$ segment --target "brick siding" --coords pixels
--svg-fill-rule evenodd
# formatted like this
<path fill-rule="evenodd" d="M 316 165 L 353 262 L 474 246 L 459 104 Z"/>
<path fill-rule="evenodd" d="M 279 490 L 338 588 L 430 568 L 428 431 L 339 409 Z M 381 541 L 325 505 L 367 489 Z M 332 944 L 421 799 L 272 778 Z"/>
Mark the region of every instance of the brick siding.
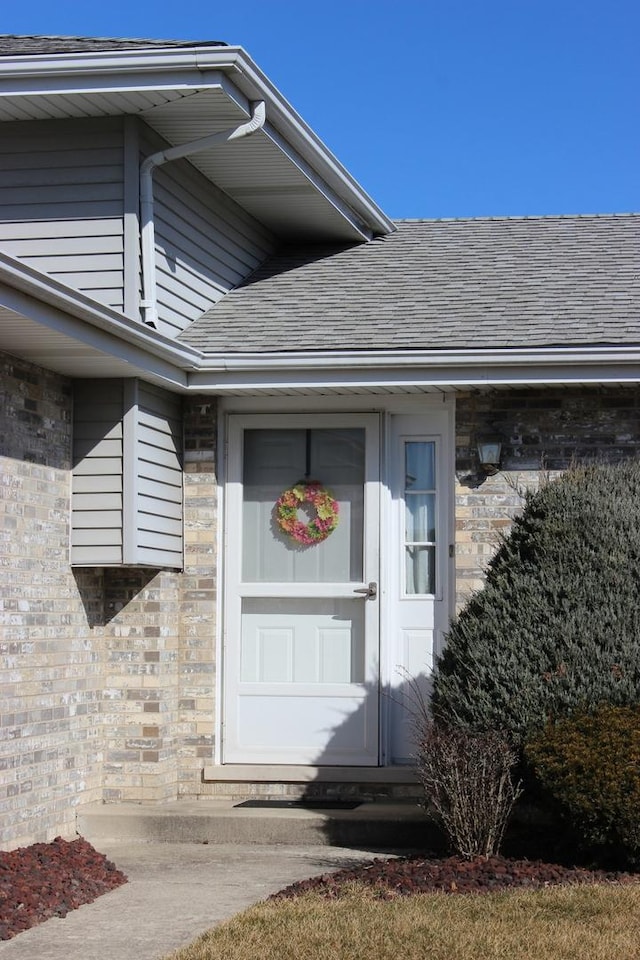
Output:
<path fill-rule="evenodd" d="M 540 482 L 557 475 L 572 465 L 593 462 L 614 462 L 637 457 L 640 451 L 640 390 L 635 386 L 611 387 L 539 388 L 459 394 L 456 399 L 456 599 L 459 607 L 476 590 L 482 586 L 484 570 L 502 535 L 508 531 L 513 517 L 522 506 L 524 490 L 536 488 Z M 487 477 L 480 471 L 475 448 L 476 439 L 493 434 L 503 441 L 501 469 L 494 477 Z"/>
<path fill-rule="evenodd" d="M 87 610 L 69 564 L 69 534 L 71 422 L 71 393 L 69 381 L 11 358 L 0 356 L 2 403 L 0 430 L 1 499 L 0 550 L 2 585 L 0 596 L 0 843 L 4 848 L 36 840 L 50 840 L 55 834 L 74 835 L 76 805 L 80 800 L 99 799 L 102 742 L 96 721 L 100 710 L 100 642 L 90 622 L 95 611 Z"/>
<path fill-rule="evenodd" d="M 76 805 L 93 801 L 160 801 L 198 792 L 202 767 L 212 759 L 215 705 L 214 688 L 216 538 L 215 403 L 209 398 L 194 398 L 185 403 L 185 573 L 131 568 L 70 568 L 69 539 L 72 400 L 71 381 L 6 355 L 0 358 L 3 400 L 0 433 L 1 496 L 0 687 L 0 845 L 6 848 L 74 834 Z"/>

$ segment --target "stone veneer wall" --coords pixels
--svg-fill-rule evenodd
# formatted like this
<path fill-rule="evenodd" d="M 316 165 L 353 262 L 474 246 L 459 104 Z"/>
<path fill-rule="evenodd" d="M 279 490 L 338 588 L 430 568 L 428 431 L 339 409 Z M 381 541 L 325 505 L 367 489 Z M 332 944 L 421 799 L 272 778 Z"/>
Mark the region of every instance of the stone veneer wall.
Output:
<path fill-rule="evenodd" d="M 102 637 L 103 661 L 103 683 L 101 713 L 104 759 L 101 797 L 105 802 L 124 801 L 158 801 L 175 799 L 177 794 L 177 745 L 179 737 L 177 705 L 179 658 L 179 572 L 128 568 L 106 568 L 96 574 L 103 581 L 99 587 L 104 612 L 97 629 Z M 90 577 L 94 571 L 79 571 Z"/>
<path fill-rule="evenodd" d="M 537 388 L 459 394 L 456 399 L 456 598 L 458 607 L 483 584 L 483 571 L 499 543 L 499 536 L 508 531 L 513 517 L 522 506 L 524 489 L 535 489 L 538 484 L 575 464 L 594 462 L 614 462 L 637 457 L 640 452 L 640 389 L 635 386 L 611 387 Z M 479 471 L 475 448 L 477 438 L 490 435 L 498 437 L 503 441 L 501 471 L 493 477 L 486 477 Z"/>

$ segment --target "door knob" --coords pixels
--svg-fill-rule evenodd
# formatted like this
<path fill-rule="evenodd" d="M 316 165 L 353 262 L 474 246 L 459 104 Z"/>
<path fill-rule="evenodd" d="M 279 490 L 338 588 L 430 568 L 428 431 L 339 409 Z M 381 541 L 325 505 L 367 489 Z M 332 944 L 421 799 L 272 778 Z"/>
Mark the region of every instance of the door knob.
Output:
<path fill-rule="evenodd" d="M 377 598 L 377 582 L 369 582 L 368 586 L 364 588 L 360 588 L 354 589 L 354 593 L 363 595 L 365 599 L 372 600 Z"/>

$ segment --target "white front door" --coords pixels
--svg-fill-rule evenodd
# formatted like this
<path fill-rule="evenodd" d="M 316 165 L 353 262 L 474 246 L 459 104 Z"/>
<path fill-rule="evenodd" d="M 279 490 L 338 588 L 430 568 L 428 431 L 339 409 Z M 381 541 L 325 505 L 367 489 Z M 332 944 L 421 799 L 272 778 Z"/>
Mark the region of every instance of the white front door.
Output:
<path fill-rule="evenodd" d="M 378 414 L 230 415 L 228 425 L 228 462 L 225 537 L 226 541 L 224 659 L 223 762 L 331 765 L 376 765 L 379 761 L 379 528 L 379 456 L 380 424 Z M 300 482 L 316 481 L 337 503 L 338 524 L 325 538 L 307 545 L 280 528 L 276 503 L 283 493 Z M 309 503 L 298 511 L 298 518 L 305 526 L 316 514 Z"/>

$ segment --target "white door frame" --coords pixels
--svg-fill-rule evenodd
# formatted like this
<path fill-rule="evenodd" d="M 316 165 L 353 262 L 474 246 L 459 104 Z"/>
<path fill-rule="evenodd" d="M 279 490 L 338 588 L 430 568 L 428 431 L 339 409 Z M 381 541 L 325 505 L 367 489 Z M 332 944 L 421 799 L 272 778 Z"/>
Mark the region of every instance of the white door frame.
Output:
<path fill-rule="evenodd" d="M 440 505 L 442 547 L 439 560 L 442 576 L 443 591 L 440 608 L 441 612 L 435 640 L 435 654 L 441 653 L 444 634 L 455 607 L 455 563 L 452 546 L 454 542 L 455 410 L 455 393 L 438 394 L 398 395 L 386 397 L 382 403 L 379 398 L 356 396 L 300 396 L 295 398 L 296 410 L 313 414 L 320 412 L 328 413 L 375 412 L 382 416 L 381 447 L 380 547 L 383 558 L 387 557 L 396 532 L 392 520 L 392 500 L 390 492 L 389 453 L 391 446 L 391 419 L 393 414 L 423 414 L 429 422 L 438 424 L 437 431 L 442 437 L 441 482 L 442 499 Z M 225 495 L 228 441 L 227 419 L 229 414 L 255 413 L 257 407 L 264 413 L 287 413 L 289 398 L 275 397 L 240 397 L 219 399 L 219 419 L 218 508 L 217 549 L 220 575 L 217 596 L 216 664 L 223 665 L 223 627 L 225 614 L 226 574 L 223 563 L 226 531 L 226 524 L 222 520 L 227 511 Z M 389 589 L 383 574 L 380 581 L 381 627 L 380 683 L 383 690 L 390 689 L 397 674 L 397 659 L 389 641 L 391 631 L 393 605 L 389 601 Z M 223 666 L 215 674 L 215 716 L 216 742 L 213 769 L 223 764 L 221 744 L 224 736 L 223 695 Z M 392 763 L 389 742 L 389 700 L 382 696 L 380 708 L 380 765 Z"/>

